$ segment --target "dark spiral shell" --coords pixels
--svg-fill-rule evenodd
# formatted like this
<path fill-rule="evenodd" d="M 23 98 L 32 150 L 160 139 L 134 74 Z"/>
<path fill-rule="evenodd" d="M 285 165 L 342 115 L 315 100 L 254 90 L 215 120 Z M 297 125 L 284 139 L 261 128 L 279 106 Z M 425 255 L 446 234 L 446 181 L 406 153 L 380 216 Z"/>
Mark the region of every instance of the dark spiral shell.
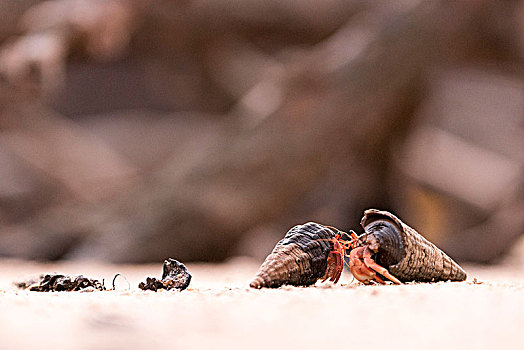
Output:
<path fill-rule="evenodd" d="M 465 271 L 447 255 L 432 243 L 427 240 L 415 230 L 404 223 L 394 215 L 388 212 L 374 209 L 364 211 L 364 216 L 360 222 L 366 232 L 365 239 L 370 248 L 376 252 L 375 262 L 384 267 L 393 275 L 403 282 L 414 281 L 426 282 L 443 281 L 464 281 L 467 276 Z"/>
<path fill-rule="evenodd" d="M 279 241 L 273 250 L 264 261 L 255 277 L 249 285 L 253 288 L 277 288 L 283 285 L 307 286 L 314 284 L 317 280 L 325 275 L 327 267 L 327 259 L 331 250 L 331 245 L 330 240 L 334 238 L 334 232 L 328 228 L 320 224 L 311 222 L 304 224 L 295 226 L 288 231 L 283 239 Z"/>

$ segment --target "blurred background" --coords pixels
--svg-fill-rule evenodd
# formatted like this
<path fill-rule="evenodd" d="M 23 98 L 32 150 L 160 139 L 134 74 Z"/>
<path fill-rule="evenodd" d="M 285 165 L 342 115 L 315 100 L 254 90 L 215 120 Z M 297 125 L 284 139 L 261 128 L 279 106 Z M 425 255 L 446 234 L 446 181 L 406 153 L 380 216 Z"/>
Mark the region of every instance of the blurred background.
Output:
<path fill-rule="evenodd" d="M 360 232 L 359 222 L 365 208 L 390 210 L 461 262 L 496 263 L 524 234 L 524 1 L 306 0 L 49 0 L 0 0 L 0 241 L 0 256 L 39 260 L 94 259 L 115 262 L 150 262 L 172 257 L 182 261 L 221 261 L 238 254 L 263 259 L 290 227 L 310 220 Z"/>

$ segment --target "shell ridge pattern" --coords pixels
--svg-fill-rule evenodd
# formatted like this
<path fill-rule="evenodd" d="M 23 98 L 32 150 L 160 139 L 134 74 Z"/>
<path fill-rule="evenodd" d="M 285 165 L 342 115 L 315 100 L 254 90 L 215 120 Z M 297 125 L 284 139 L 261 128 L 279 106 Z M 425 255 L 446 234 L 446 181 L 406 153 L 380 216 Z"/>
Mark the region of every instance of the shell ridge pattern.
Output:
<path fill-rule="evenodd" d="M 251 288 L 274 287 L 278 287 L 285 284 L 301 286 L 305 286 L 313 284 L 324 275 L 327 268 L 327 259 L 332 249 L 329 240 L 334 238 L 334 234 L 331 230 L 320 224 L 311 222 L 301 225 L 297 225 L 291 228 L 286 234 L 283 239 L 278 242 L 273 250 L 264 261 L 252 282 L 250 284 Z"/>

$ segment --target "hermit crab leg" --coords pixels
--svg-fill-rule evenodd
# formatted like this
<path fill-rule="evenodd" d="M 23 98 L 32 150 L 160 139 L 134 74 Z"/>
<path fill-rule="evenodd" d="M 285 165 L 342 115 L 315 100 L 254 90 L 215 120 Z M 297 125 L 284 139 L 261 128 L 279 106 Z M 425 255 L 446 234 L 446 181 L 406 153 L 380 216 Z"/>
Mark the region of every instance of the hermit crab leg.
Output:
<path fill-rule="evenodd" d="M 326 272 L 324 276 L 321 280 L 323 283 L 327 280 L 337 283 L 340 278 L 341 274 L 343 270 L 343 266 L 341 254 L 339 251 L 331 251 L 327 259 L 327 265 Z"/>
<path fill-rule="evenodd" d="M 335 257 L 335 263 L 336 269 L 334 275 L 329 279 L 336 284 L 339 280 L 341 276 L 343 269 L 343 260 L 342 255 L 343 253 L 339 251 L 333 251 L 335 252 L 331 252 Z"/>
<path fill-rule="evenodd" d="M 349 231 L 349 233 L 342 231 L 337 228 L 332 226 L 324 225 L 324 227 L 328 228 L 334 231 L 338 234 L 338 238 L 336 235 L 337 240 L 342 244 L 348 249 L 348 246 L 354 247 L 355 242 L 358 241 L 358 237 L 356 233 L 352 230 Z M 350 238 L 350 240 L 349 241 L 341 240 L 341 239 L 344 235 Z"/>
<path fill-rule="evenodd" d="M 323 226 L 326 228 L 334 232 L 337 232 L 333 238 L 325 239 L 319 239 L 330 242 L 332 246 L 332 250 L 329 253 L 327 260 L 327 267 L 326 272 L 322 280 L 323 283 L 328 279 L 336 284 L 339 280 L 343 271 L 345 262 L 344 257 L 348 256 L 346 250 L 350 248 L 351 242 L 348 242 L 342 239 L 343 234 L 350 236 L 348 234 L 334 227 L 330 226 Z"/>
<path fill-rule="evenodd" d="M 343 266 L 341 262 L 340 253 L 336 253 L 337 257 L 336 264 L 336 269 L 334 274 L 329 280 L 336 284 L 339 280 L 341 276 L 343 270 Z"/>
<path fill-rule="evenodd" d="M 384 285 L 387 283 L 377 275 L 375 275 L 374 280 L 383 285 Z"/>
<path fill-rule="evenodd" d="M 379 273 L 390 280 L 396 284 L 402 284 L 397 278 L 390 274 L 388 270 L 381 266 L 376 263 L 371 257 L 371 252 L 368 247 L 365 248 L 364 257 L 364 264 L 369 268 Z M 384 284 L 386 283 L 377 276 L 375 276 L 375 279 L 379 281 L 380 283 Z"/>

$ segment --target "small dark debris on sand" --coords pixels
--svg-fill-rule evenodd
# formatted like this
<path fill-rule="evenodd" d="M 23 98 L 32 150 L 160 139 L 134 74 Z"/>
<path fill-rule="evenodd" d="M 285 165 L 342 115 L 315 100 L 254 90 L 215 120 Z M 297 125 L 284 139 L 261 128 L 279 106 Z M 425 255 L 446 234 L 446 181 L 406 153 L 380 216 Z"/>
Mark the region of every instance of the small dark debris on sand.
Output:
<path fill-rule="evenodd" d="M 46 274 L 40 276 L 39 280 L 30 280 L 23 282 L 15 283 L 16 286 L 21 289 L 27 289 L 31 291 L 45 292 L 62 291 L 80 291 L 95 290 L 102 291 L 106 290 L 103 283 L 95 279 L 90 279 L 81 275 L 77 276 L 69 276 L 58 274 Z"/>
<path fill-rule="evenodd" d="M 151 290 L 156 291 L 160 289 L 174 290 L 172 289 L 181 290 L 186 289 L 189 285 L 192 277 L 184 264 L 172 258 L 169 258 L 164 261 L 162 279 L 160 280 L 155 278 L 147 277 L 146 282 L 141 282 L 138 287 L 143 290 Z"/>

